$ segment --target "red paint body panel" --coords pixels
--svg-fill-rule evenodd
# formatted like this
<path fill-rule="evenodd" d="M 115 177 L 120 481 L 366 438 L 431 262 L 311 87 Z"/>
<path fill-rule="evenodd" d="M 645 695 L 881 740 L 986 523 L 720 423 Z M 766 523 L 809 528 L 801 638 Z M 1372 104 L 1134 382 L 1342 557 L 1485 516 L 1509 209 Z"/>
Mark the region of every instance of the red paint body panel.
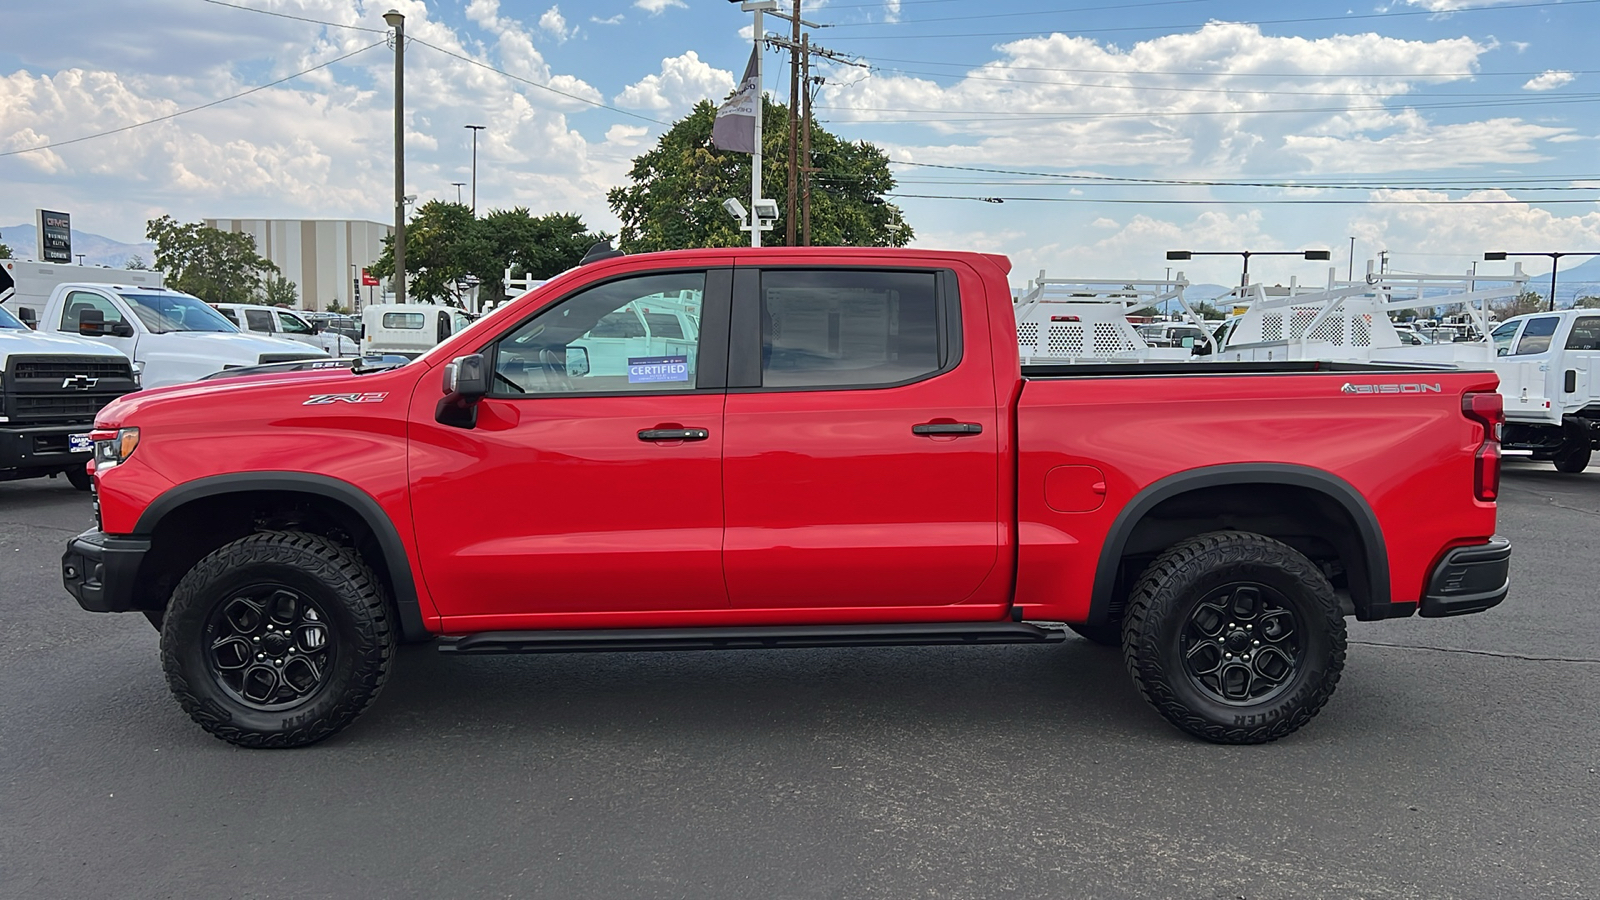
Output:
<path fill-rule="evenodd" d="M 689 251 L 614 258 L 566 272 L 400 369 L 365 375 L 314 372 L 213 382 L 131 394 L 102 410 L 96 428 L 139 427 L 142 437 L 132 459 L 97 474 L 105 532 L 131 534 L 142 512 L 165 493 L 211 475 L 289 470 L 344 480 L 375 500 L 400 533 L 427 627 L 445 633 L 532 628 L 603 628 L 1000 619 L 1014 602 L 1031 618 L 1079 621 L 1087 615 L 1102 546 L 1115 518 L 1141 490 L 1173 474 L 1232 463 L 1287 463 L 1329 473 L 1351 485 L 1374 510 L 1387 545 L 1393 601 L 1416 601 L 1433 566 L 1449 547 L 1482 542 L 1494 533 L 1495 505 L 1473 499 L 1473 458 L 1482 429 L 1461 414 L 1461 394 L 1495 387 L 1487 373 L 1429 372 L 1440 394 L 1347 394 L 1340 386 L 1393 380 L 1382 373 L 1216 375 L 1200 364 L 1183 376 L 1123 375 L 1022 379 L 1004 257 L 931 250 L 786 249 Z M 537 310 L 592 282 L 619 274 L 674 268 L 760 264 L 922 267 L 955 271 L 961 301 L 963 352 L 958 367 L 918 383 L 874 390 L 704 391 L 659 395 L 484 399 L 473 430 L 444 426 L 434 420 L 444 362 L 483 349 Z M 705 427 L 709 441 L 642 443 L 636 432 L 660 426 Z M 910 426 L 931 421 L 978 422 L 982 434 L 917 436 Z M 381 396 L 381 400 L 306 406 L 312 394 Z"/>

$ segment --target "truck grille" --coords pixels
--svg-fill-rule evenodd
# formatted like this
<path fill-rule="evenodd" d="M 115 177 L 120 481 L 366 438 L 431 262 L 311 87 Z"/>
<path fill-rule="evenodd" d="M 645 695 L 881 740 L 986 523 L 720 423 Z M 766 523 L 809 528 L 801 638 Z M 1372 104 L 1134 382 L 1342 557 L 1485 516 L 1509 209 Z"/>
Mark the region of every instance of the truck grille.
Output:
<path fill-rule="evenodd" d="M 54 423 L 91 425 L 97 412 L 112 400 L 137 388 L 129 360 L 101 356 L 15 355 L 8 358 L 4 378 L 4 390 L 0 397 L 0 412 L 12 423 L 39 424 Z"/>

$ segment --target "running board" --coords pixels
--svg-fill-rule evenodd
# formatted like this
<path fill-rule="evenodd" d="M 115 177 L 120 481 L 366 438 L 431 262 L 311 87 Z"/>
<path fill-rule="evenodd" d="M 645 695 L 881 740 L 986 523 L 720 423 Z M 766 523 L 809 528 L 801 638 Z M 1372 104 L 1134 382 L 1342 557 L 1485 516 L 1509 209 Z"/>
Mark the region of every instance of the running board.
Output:
<path fill-rule="evenodd" d="M 1065 631 L 1023 623 L 1004 621 L 903 624 L 865 624 L 798 626 L 759 626 L 647 629 L 511 631 L 484 632 L 460 637 L 444 637 L 437 643 L 440 653 L 466 654 L 547 653 L 579 652 L 908 646 L 915 645 L 977 645 L 1019 643 L 1057 643 L 1065 640 Z"/>

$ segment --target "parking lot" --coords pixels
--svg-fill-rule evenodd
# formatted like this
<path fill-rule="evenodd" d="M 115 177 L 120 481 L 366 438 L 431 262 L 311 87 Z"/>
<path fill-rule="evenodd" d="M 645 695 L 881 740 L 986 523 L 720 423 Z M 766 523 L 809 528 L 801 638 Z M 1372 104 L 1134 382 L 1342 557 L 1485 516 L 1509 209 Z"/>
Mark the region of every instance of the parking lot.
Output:
<path fill-rule="evenodd" d="M 0 484 L 0 897 L 231 897 L 466 896 L 754 898 L 959 897 L 1600 897 L 1600 591 L 1594 566 L 1600 534 L 1600 471 L 1563 477 L 1544 463 L 1510 462 L 1505 476 L 1500 529 L 1515 543 L 1512 598 L 1498 610 L 1458 619 L 1354 624 L 1345 678 L 1315 722 L 1276 744 L 1235 748 L 1200 743 L 1171 728 L 1139 699 L 1115 652 L 1073 638 L 1061 646 L 443 658 L 427 647 L 405 647 L 384 695 L 359 723 L 322 744 L 298 751 L 242 751 L 205 735 L 169 699 L 157 657 L 157 634 L 141 617 L 85 614 L 61 589 L 57 564 L 64 539 L 90 525 L 89 499 L 58 480 Z"/>

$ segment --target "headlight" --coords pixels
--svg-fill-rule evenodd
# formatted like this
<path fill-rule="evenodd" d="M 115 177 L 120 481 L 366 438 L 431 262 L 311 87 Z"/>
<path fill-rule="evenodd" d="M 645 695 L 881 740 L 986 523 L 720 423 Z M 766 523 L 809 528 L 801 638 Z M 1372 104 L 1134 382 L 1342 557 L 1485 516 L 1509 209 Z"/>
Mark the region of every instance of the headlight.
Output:
<path fill-rule="evenodd" d="M 124 428 L 115 430 L 99 430 L 91 432 L 90 436 L 94 447 L 94 457 L 97 473 L 103 473 L 131 457 L 139 443 L 140 433 L 138 428 Z"/>

